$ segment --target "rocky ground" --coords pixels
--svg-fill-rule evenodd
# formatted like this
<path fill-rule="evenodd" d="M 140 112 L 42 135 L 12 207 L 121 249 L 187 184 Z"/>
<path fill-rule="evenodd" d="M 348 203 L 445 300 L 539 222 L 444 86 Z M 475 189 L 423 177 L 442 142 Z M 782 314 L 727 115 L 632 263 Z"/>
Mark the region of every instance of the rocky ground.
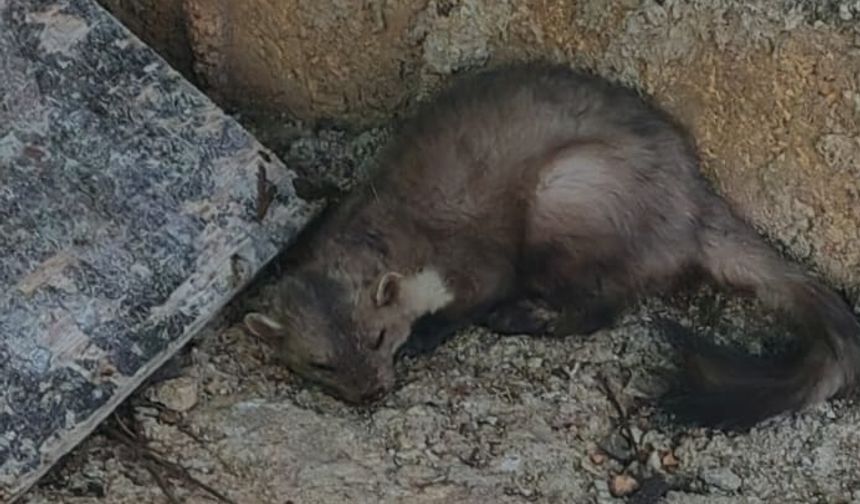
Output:
<path fill-rule="evenodd" d="M 630 310 L 615 328 L 584 338 L 549 339 L 499 336 L 477 329 L 467 331 L 431 355 L 410 359 L 399 365 L 400 387 L 377 408 L 351 408 L 306 384 L 270 359 L 270 349 L 234 324 L 248 304 L 259 302 L 257 285 L 135 395 L 105 425 L 57 466 L 22 502 L 33 504 L 47 502 L 91 503 L 210 502 L 299 504 L 353 502 L 560 502 L 571 503 L 612 502 L 720 504 L 733 502 L 860 503 L 860 407 L 836 402 L 796 415 L 775 419 L 743 435 L 677 427 L 647 400 L 664 388 L 663 371 L 671 368 L 671 351 L 650 324 L 655 316 L 664 315 L 720 337 L 736 334 L 772 336 L 774 324 L 754 309 L 708 291 L 665 301 L 652 300 Z M 360 173 L 386 133 L 376 130 L 353 135 L 327 129 L 312 133 L 297 125 L 256 133 L 281 147 L 284 160 L 307 177 L 310 190 L 329 184 L 344 188 Z"/>
<path fill-rule="evenodd" d="M 507 502 L 660 502 L 678 503 L 860 503 L 860 405 L 837 402 L 764 424 L 744 435 L 678 427 L 646 401 L 664 385 L 659 372 L 671 367 L 671 352 L 649 322 L 659 313 L 718 335 L 774 333 L 772 324 L 752 309 L 711 293 L 667 301 L 653 300 L 631 310 L 616 328 L 585 338 L 551 339 L 497 336 L 478 329 L 466 332 L 433 354 L 400 363 L 401 386 L 376 409 L 350 408 L 303 383 L 269 358 L 270 350 L 235 324 L 247 303 L 256 301 L 253 288 L 135 395 L 106 424 L 58 465 L 22 502 L 29 503 L 172 503 Z M 381 36 L 375 53 L 336 23 L 330 29 L 304 30 L 298 46 L 290 37 L 267 37 L 286 44 L 285 61 L 320 99 L 315 106 L 356 102 L 352 117 L 388 116 L 405 95 L 431 88 L 443 74 L 489 60 L 545 55 L 579 64 L 641 86 L 691 126 L 701 144 L 707 173 L 750 220 L 793 253 L 860 298 L 859 204 L 860 44 L 860 2 L 853 0 L 694 0 L 533 2 L 432 0 L 423 10 L 405 58 L 409 70 L 381 68 L 382 62 L 398 62 L 400 33 Z M 386 132 L 378 130 L 348 133 L 331 129 L 315 130 L 271 116 L 253 132 L 307 178 L 306 195 L 324 196 L 360 176 Z M 309 48 L 332 57 L 316 59 L 294 48 Z M 284 22 L 302 25 L 304 18 L 289 10 Z M 498 26 L 510 27 L 514 35 L 501 41 Z M 337 75 L 348 82 L 326 86 Z"/>

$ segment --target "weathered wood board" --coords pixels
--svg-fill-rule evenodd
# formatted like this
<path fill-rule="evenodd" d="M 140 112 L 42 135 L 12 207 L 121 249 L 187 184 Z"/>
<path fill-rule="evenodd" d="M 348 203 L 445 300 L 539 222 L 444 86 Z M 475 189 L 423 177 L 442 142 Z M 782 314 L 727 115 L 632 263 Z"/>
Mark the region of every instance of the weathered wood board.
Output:
<path fill-rule="evenodd" d="M 80 441 L 138 385 L 209 320 L 273 256 L 288 245 L 317 209 L 294 194 L 292 172 L 266 153 L 252 137 L 91 0 L 0 0 L 0 502 L 14 501 L 60 457 Z M 262 164 L 277 193 L 264 219 L 257 221 L 257 173 Z"/>

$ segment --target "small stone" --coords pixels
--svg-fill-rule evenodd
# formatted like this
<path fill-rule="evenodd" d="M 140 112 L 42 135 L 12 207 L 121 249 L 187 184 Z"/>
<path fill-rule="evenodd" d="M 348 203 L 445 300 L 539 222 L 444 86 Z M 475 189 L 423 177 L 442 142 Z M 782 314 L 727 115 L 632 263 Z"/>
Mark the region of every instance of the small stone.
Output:
<path fill-rule="evenodd" d="M 659 471 L 663 469 L 663 467 L 660 455 L 657 451 L 652 451 L 648 456 L 647 460 L 647 464 L 652 470 Z"/>
<path fill-rule="evenodd" d="M 165 409 L 159 413 L 159 420 L 166 424 L 172 425 L 177 424 L 181 419 L 181 413 L 172 409 Z"/>
<path fill-rule="evenodd" d="M 598 502 L 607 502 L 612 500 L 612 495 L 610 490 L 609 485 L 606 481 L 602 480 L 595 480 L 593 484 L 596 494 L 598 498 Z"/>
<path fill-rule="evenodd" d="M 515 472 L 519 470 L 521 466 L 521 458 L 517 455 L 509 455 L 504 458 L 499 465 L 499 470 L 502 472 Z"/>
<path fill-rule="evenodd" d="M 406 465 L 398 470 L 398 477 L 407 480 L 410 486 L 424 487 L 439 481 L 441 476 L 438 470 L 431 467 L 420 465 Z"/>
<path fill-rule="evenodd" d="M 706 483 L 725 491 L 734 492 L 740 489 L 742 485 L 742 478 L 727 468 L 714 468 L 716 469 L 705 470 L 701 475 L 701 479 Z"/>
<path fill-rule="evenodd" d="M 672 451 L 668 451 L 661 457 L 661 463 L 664 469 L 668 470 L 672 470 L 677 469 L 680 463 Z"/>
<path fill-rule="evenodd" d="M 609 490 L 614 497 L 624 497 L 629 495 L 636 491 L 639 487 L 639 484 L 637 480 L 631 476 L 626 474 L 614 475 L 610 481 L 609 486 Z"/>
<path fill-rule="evenodd" d="M 607 455 L 603 451 L 597 450 L 590 453 L 589 456 L 590 461 L 595 465 L 601 465 L 607 461 Z"/>
<path fill-rule="evenodd" d="M 629 460 L 634 457 L 634 448 L 629 442 L 626 437 L 617 431 L 614 431 L 600 443 L 601 450 L 610 457 L 622 461 Z"/>
<path fill-rule="evenodd" d="M 153 401 L 159 403 L 172 410 L 179 412 L 184 412 L 188 411 L 196 405 L 198 401 L 198 385 L 197 380 L 191 377 L 185 376 L 165 381 L 160 383 L 148 394 Z"/>

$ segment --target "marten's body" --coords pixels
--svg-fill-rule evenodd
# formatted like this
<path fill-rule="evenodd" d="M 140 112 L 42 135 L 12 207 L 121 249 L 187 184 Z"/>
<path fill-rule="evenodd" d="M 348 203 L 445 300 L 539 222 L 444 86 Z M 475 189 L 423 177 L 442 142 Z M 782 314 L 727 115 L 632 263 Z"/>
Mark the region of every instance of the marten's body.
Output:
<path fill-rule="evenodd" d="M 716 352 L 689 356 L 691 395 L 686 397 L 686 411 L 708 422 L 727 425 L 751 422 L 819 401 L 855 383 L 860 367 L 860 327 L 841 298 L 777 255 L 713 193 L 700 174 L 693 144 L 668 116 L 628 90 L 561 67 L 522 65 L 469 77 L 427 105 L 405 127 L 382 156 L 379 170 L 363 188 L 350 196 L 314 232 L 307 256 L 281 284 L 279 305 L 269 317 L 253 314 L 246 319 L 253 331 L 281 340 L 288 363 L 297 371 L 333 388 L 341 396 L 355 401 L 378 396 L 393 385 L 393 358 L 418 322 L 432 319 L 456 325 L 484 321 L 503 332 L 590 332 L 609 323 L 620 308 L 640 295 L 667 292 L 680 279 L 696 273 L 725 287 L 754 294 L 768 306 L 796 319 L 806 343 L 797 355 L 779 363 L 739 360 Z M 522 301 L 543 303 L 563 314 L 548 326 L 523 307 Z M 418 332 L 415 338 L 435 338 Z"/>

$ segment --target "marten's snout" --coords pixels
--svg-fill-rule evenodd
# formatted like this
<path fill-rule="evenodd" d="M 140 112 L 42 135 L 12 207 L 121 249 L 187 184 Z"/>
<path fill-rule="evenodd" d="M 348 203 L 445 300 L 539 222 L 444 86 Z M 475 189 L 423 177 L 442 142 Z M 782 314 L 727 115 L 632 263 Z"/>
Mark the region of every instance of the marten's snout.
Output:
<path fill-rule="evenodd" d="M 393 370 L 383 366 L 381 367 L 372 367 L 365 370 L 367 377 L 358 396 L 361 403 L 374 403 L 385 397 L 394 388 L 394 381 Z"/>

